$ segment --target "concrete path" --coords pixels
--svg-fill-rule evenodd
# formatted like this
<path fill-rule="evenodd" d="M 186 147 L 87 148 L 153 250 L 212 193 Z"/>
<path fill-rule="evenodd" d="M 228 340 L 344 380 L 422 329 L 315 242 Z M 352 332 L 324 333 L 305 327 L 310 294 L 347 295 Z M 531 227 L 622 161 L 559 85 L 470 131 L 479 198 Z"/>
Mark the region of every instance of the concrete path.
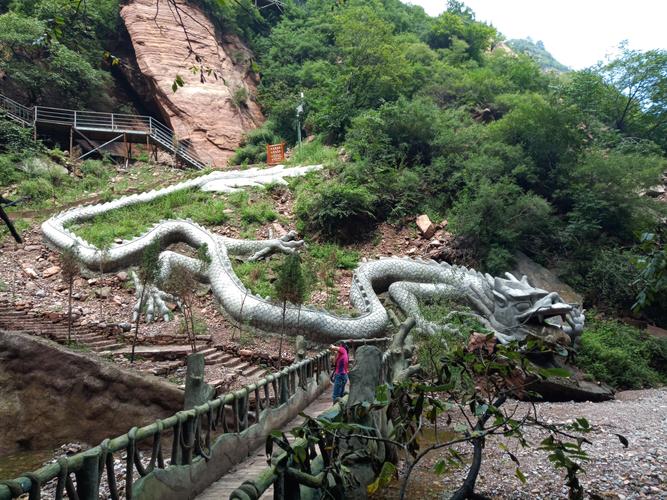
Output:
<path fill-rule="evenodd" d="M 261 447 L 245 461 L 233 468 L 212 485 L 205 491 L 195 498 L 198 500 L 225 500 L 229 498 L 232 492 L 244 482 L 257 476 L 268 466 L 267 463 L 264 447 Z M 331 389 L 328 389 L 317 399 L 302 412 L 312 417 L 318 416 L 332 406 Z M 297 416 L 283 427 L 283 431 L 287 433 L 289 430 L 302 424 L 304 420 L 302 416 Z M 263 499 L 269 499 L 273 498 L 273 488 L 271 487 L 260 497 Z M 290 433 L 288 437 L 293 437 Z"/>

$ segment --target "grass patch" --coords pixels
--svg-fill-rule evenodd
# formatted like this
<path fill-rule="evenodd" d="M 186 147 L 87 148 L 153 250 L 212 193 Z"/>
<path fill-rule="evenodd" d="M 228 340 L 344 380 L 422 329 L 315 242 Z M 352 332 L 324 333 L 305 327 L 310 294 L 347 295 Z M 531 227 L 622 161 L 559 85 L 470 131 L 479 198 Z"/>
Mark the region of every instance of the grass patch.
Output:
<path fill-rule="evenodd" d="M 111 211 L 80 224 L 74 224 L 68 227 L 89 242 L 101 248 L 110 246 L 116 238 L 127 239 L 140 235 L 152 225 L 164 219 L 189 218 L 196 222 L 207 225 L 217 225 L 226 221 L 228 216 L 224 213 L 225 203 L 220 199 L 212 199 L 212 195 L 198 190 L 182 190 L 157 199 L 151 202 L 134 205 Z"/>
<path fill-rule="evenodd" d="M 320 137 L 308 143 L 304 143 L 300 146 L 296 145 L 292 150 L 292 156 L 286 161 L 286 165 L 294 166 L 299 165 L 325 164 L 324 165 L 332 164 L 338 161 L 338 154 L 336 148 L 323 145 Z"/>
<path fill-rule="evenodd" d="M 255 190 L 253 191 L 238 191 L 229 195 L 229 203 L 236 209 L 241 221 L 246 224 L 262 224 L 275 221 L 278 217 L 278 213 L 274 210 L 273 205 L 266 197 L 266 190 Z"/>
<path fill-rule="evenodd" d="M 667 383 L 667 339 L 651 337 L 643 330 L 615 321 L 593 318 L 587 320 L 586 328 L 581 337 L 581 343 L 577 358 L 577 365 L 597 379 L 621 389 L 634 389 L 657 386 Z"/>
<path fill-rule="evenodd" d="M 337 303 L 338 291 L 335 287 L 335 281 L 336 273 L 342 270 L 350 270 L 356 268 L 359 260 L 359 253 L 333 244 L 310 244 L 302 254 L 302 265 L 306 286 L 306 303 L 314 292 L 321 291 L 327 291 L 328 299 L 326 305 L 327 309 L 336 309 Z M 266 297 L 277 297 L 274 285 L 277 275 L 277 271 L 285 255 L 279 255 L 267 260 L 256 262 L 234 262 L 233 267 L 238 277 L 251 292 Z"/>

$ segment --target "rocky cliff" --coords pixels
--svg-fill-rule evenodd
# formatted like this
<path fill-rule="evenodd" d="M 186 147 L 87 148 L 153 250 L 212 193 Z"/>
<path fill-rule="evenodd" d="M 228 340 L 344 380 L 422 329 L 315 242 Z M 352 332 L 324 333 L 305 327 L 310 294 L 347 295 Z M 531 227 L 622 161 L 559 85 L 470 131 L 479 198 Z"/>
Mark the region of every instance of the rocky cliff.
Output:
<path fill-rule="evenodd" d="M 143 84 L 150 87 L 152 96 L 165 122 L 175 130 L 179 139 L 188 139 L 205 162 L 223 166 L 239 144 L 245 132 L 261 124 L 264 118 L 254 98 L 257 82 L 256 75 L 250 70 L 251 52 L 236 35 L 217 33 L 215 26 L 202 10 L 184 0 L 131 0 L 121 8 L 121 16 L 127 29 L 135 53 L 137 66 L 143 78 Z M 171 87 L 178 76 L 185 84 L 174 93 Z"/>
<path fill-rule="evenodd" d="M 0 443 L 0 455 L 20 450 L 43 449 L 78 440 L 95 446 L 104 438 L 123 434 L 133 426 L 142 426 L 175 413 L 183 407 L 183 392 L 157 377 L 140 375 L 120 368 L 93 355 L 73 352 L 52 342 L 23 333 L 11 333 L 0 330 Z"/>

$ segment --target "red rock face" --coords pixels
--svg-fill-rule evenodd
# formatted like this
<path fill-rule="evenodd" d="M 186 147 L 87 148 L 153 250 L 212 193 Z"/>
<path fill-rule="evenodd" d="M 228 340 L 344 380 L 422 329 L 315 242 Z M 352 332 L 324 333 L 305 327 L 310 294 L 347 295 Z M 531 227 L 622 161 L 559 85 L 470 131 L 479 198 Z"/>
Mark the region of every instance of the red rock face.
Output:
<path fill-rule="evenodd" d="M 245 132 L 260 125 L 265 120 L 254 98 L 257 80 L 250 68 L 251 52 L 235 35 L 218 35 L 213 24 L 199 8 L 182 0 L 176 0 L 178 12 L 164 0 L 132 0 L 120 10 L 130 36 L 140 71 L 152 87 L 154 98 L 162 113 L 164 121 L 175 130 L 179 139 L 189 139 L 204 162 L 223 167 L 239 144 Z M 248 94 L 247 104 L 236 105 L 233 96 L 243 88 Z M 173 93 L 172 85 L 178 74 L 185 85 Z M 204 82 L 200 71 L 193 72 L 192 67 L 203 68 Z"/>

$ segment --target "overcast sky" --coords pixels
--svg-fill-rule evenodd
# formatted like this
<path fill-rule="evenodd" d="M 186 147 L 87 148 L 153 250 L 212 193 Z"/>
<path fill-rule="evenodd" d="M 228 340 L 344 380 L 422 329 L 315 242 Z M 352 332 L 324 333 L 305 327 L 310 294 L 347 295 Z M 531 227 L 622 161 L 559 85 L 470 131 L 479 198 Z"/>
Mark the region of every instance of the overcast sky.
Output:
<path fill-rule="evenodd" d="M 558 61 L 574 69 L 581 69 L 592 65 L 614 51 L 622 40 L 628 40 L 630 48 L 644 50 L 660 48 L 667 49 L 667 0 L 464 0 L 465 4 L 475 11 L 477 19 L 492 24 L 509 39 L 531 37 L 534 41 L 542 40 L 546 48 Z M 413 0 L 406 2 L 422 6 L 431 15 L 436 16 L 445 9 L 446 0 Z"/>

